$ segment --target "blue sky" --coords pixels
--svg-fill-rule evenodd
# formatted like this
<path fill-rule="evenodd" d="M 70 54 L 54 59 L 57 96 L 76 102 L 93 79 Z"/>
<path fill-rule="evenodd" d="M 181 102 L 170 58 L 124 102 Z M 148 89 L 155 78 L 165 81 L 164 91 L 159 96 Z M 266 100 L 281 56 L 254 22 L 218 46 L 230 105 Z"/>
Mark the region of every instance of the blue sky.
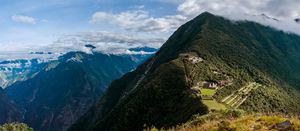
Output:
<path fill-rule="evenodd" d="M 146 46 L 160 47 L 169 36 L 182 24 L 205 11 L 239 20 L 249 19 L 249 15 L 252 16 L 263 14 L 283 20 L 291 21 L 296 18 L 300 18 L 300 0 L 294 0 L 285 1 L 281 0 L 254 0 L 250 1 L 240 0 L 1 0 L 0 9 L 0 52 L 7 51 L 18 51 L 29 52 L 33 50 L 50 50 L 61 51 L 80 50 L 82 44 L 90 43 L 98 45 L 100 50 L 111 50 L 117 48 L 114 46 L 126 47 L 147 45 Z M 288 26 L 278 23 L 270 23 L 251 17 L 250 19 L 268 25 L 276 26 L 281 29 L 287 29 L 288 31 L 299 30 L 298 25 L 292 24 Z"/>
<path fill-rule="evenodd" d="M 81 32 L 101 31 L 116 32 L 127 32 L 106 22 L 98 23 L 91 23 L 90 21 L 93 14 L 99 12 L 119 13 L 125 11 L 142 9 L 146 10 L 154 17 L 159 17 L 176 14 L 176 8 L 180 1 L 173 0 L 169 1 L 151 0 L 146 1 L 142 0 L 2 0 L 0 7 L 0 37 L 0 44 L 16 44 L 16 46 L 24 44 L 47 44 L 51 43 L 60 37 L 66 34 L 75 34 Z"/>

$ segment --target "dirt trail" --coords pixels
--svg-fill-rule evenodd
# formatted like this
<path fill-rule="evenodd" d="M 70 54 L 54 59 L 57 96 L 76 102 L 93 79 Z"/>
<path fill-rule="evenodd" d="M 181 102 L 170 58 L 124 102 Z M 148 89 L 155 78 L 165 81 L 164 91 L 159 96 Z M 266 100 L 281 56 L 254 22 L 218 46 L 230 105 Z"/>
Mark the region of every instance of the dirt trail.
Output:
<path fill-rule="evenodd" d="M 129 91 L 124 93 L 125 94 L 121 97 L 120 101 L 121 101 L 126 98 L 129 94 L 131 94 L 135 92 L 137 88 L 145 78 L 146 76 L 152 68 L 153 65 L 156 60 L 156 56 L 154 56 L 150 62 L 146 65 L 146 69 L 145 71 L 140 77 L 133 88 Z"/>

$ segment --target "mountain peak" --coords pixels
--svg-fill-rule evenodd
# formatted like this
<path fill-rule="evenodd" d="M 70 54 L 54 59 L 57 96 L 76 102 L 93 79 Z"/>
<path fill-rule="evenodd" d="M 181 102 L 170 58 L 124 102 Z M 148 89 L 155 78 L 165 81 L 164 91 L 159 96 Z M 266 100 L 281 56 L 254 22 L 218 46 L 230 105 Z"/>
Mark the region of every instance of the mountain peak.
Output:
<path fill-rule="evenodd" d="M 215 15 L 207 11 L 206 11 L 202 13 L 201 12 L 200 16 L 215 16 Z"/>
<path fill-rule="evenodd" d="M 200 20 L 198 19 L 205 20 L 210 19 L 216 17 L 218 17 L 212 13 L 211 13 L 207 11 L 204 12 L 197 16 L 194 20 Z M 192 21 L 193 21 L 193 20 L 192 19 Z"/>
<path fill-rule="evenodd" d="M 295 87 L 299 85 L 298 78 L 295 74 L 300 73 L 299 66 L 300 62 L 298 58 L 299 54 L 299 44 L 300 37 L 284 33 L 256 23 L 250 22 L 233 22 L 222 17 L 216 16 L 208 12 L 204 12 L 192 20 L 183 25 L 173 34 L 153 57 L 133 71 L 114 81 L 108 89 L 107 93 L 96 106 L 74 125 L 70 130 L 107 130 L 111 129 L 118 130 L 141 130 L 146 126 L 155 126 L 159 128 L 168 128 L 187 121 L 193 114 L 204 114 L 211 110 L 221 110 L 228 108 L 239 108 L 247 111 L 270 112 L 297 112 L 300 108 L 300 104 L 295 104 L 299 98 L 299 92 L 292 90 L 284 90 L 290 87 Z M 216 92 L 208 95 L 206 89 Z M 281 81 L 287 81 L 283 85 Z M 246 88 L 247 92 L 243 92 Z"/>

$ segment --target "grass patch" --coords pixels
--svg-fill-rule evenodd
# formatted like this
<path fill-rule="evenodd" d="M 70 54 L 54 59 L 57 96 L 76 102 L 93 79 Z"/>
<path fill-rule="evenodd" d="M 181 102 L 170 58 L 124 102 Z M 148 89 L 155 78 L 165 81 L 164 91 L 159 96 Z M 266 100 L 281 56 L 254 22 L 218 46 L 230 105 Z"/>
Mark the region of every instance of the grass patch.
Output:
<path fill-rule="evenodd" d="M 203 103 L 208 106 L 211 111 L 212 109 L 215 110 L 225 110 L 226 109 L 225 105 L 222 104 L 217 102 L 216 100 L 202 100 Z"/>
<path fill-rule="evenodd" d="M 205 115 L 199 116 L 200 115 L 195 115 L 192 119 L 184 124 L 168 129 L 164 129 L 162 130 L 171 131 L 181 130 L 196 131 L 224 131 L 251 131 L 255 130 L 264 131 L 269 130 L 276 131 L 280 130 L 299 131 L 300 129 L 300 120 L 298 116 L 290 116 L 288 117 L 284 115 L 277 114 L 270 114 L 266 115 L 262 114 L 247 114 L 241 110 L 221 110 L 223 111 L 219 111 Z M 279 127 L 277 124 L 282 123 L 287 121 L 291 123 L 283 127 Z"/>
<path fill-rule="evenodd" d="M 202 94 L 202 95 L 213 96 L 216 92 L 216 90 L 212 89 L 202 89 L 200 90 Z"/>

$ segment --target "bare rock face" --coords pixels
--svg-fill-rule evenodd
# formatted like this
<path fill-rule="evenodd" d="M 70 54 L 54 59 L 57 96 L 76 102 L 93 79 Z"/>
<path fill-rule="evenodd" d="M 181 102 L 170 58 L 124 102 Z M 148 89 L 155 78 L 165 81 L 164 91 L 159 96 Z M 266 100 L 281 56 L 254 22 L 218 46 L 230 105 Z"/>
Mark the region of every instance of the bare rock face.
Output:
<path fill-rule="evenodd" d="M 286 120 L 286 121 L 279 123 L 278 123 L 273 127 L 277 130 L 282 131 L 286 131 L 291 130 L 292 124 L 289 120 Z"/>
<path fill-rule="evenodd" d="M 0 88 L 4 87 L 6 84 L 7 83 L 5 79 L 0 77 Z"/>

